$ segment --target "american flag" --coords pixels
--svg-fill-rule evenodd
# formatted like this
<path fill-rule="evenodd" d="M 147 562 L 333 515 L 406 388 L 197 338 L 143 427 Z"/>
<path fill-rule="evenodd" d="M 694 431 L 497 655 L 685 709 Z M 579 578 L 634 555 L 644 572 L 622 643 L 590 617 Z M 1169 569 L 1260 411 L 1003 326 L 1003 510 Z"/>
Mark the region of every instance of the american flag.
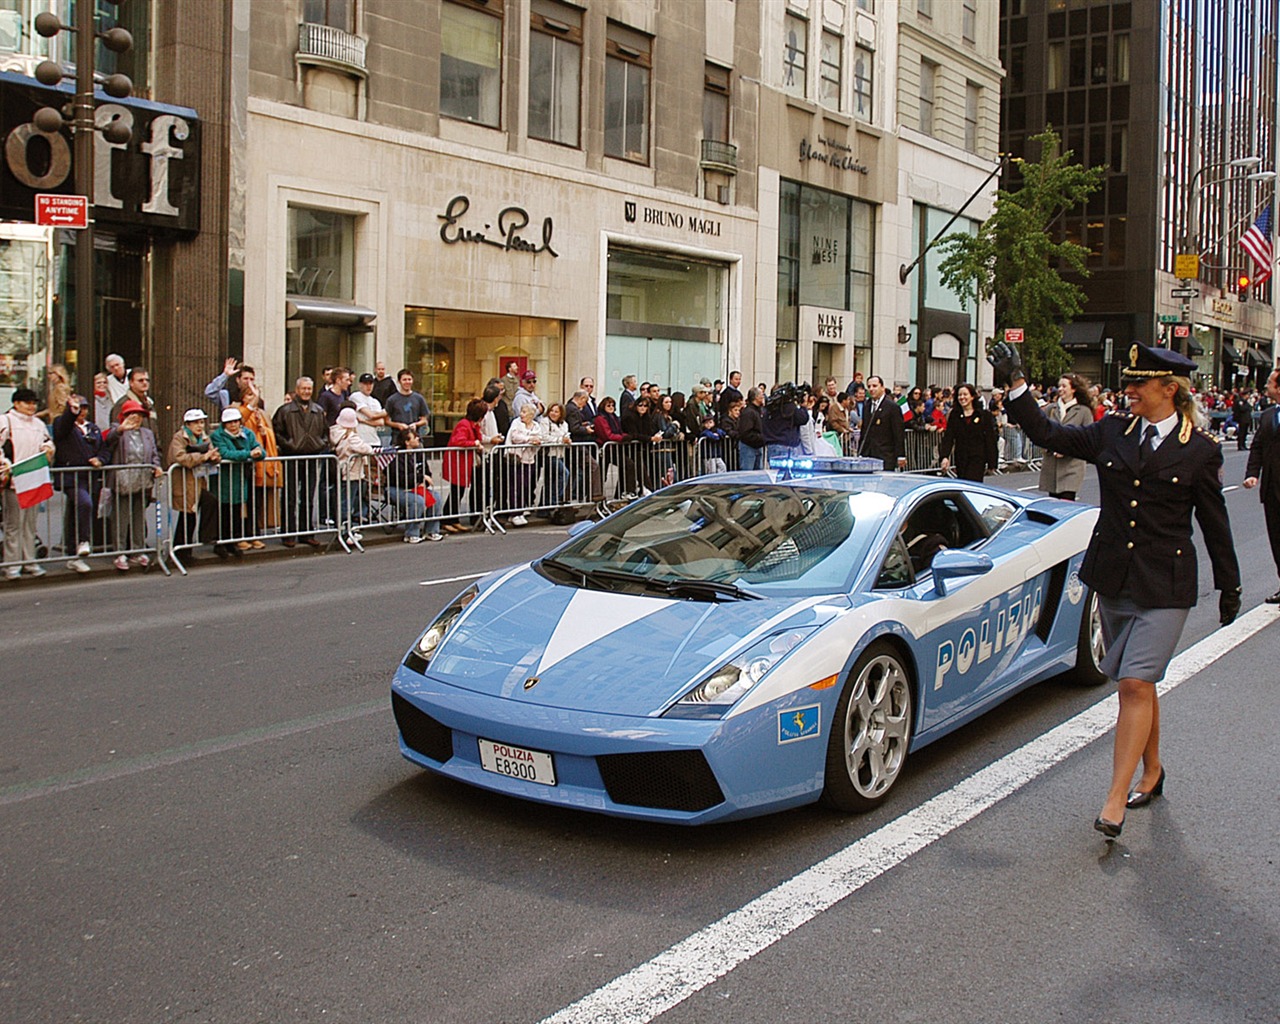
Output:
<path fill-rule="evenodd" d="M 384 470 L 395 460 L 398 449 L 394 447 L 383 447 L 375 449 L 374 456 L 378 470 Z"/>
<path fill-rule="evenodd" d="M 1269 206 L 1260 215 L 1247 231 L 1241 236 L 1239 244 L 1252 258 L 1259 268 L 1253 284 L 1260 284 L 1271 276 L 1273 261 L 1273 250 L 1271 238 L 1271 222 L 1272 212 Z"/>

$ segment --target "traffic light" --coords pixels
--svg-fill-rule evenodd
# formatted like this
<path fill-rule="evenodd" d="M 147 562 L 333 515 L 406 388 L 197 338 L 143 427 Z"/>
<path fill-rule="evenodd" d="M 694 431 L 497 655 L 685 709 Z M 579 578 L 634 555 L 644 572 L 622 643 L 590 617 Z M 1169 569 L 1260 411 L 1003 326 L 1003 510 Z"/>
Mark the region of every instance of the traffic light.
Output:
<path fill-rule="evenodd" d="M 1248 299 L 1248 291 L 1250 284 L 1250 277 L 1243 273 L 1238 276 L 1237 285 L 1238 298 L 1240 302 L 1246 302 Z"/>

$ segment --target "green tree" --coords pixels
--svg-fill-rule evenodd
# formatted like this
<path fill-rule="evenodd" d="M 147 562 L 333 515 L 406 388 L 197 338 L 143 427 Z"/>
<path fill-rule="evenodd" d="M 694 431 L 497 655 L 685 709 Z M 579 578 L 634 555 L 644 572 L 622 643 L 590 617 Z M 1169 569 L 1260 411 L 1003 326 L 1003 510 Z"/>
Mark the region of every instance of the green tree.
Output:
<path fill-rule="evenodd" d="M 1061 277 L 1059 266 L 1087 278 L 1087 248 L 1070 241 L 1054 242 L 1051 227 L 1063 213 L 1081 207 L 1101 183 L 1105 168 L 1086 168 L 1073 161 L 1073 151 L 1062 151 L 1058 134 L 1050 127 L 1030 140 L 1040 146 L 1041 161 L 1014 159 L 1022 185 L 1014 191 L 999 189 L 992 213 L 975 234 L 961 232 L 949 234 L 938 244 L 945 254 L 939 266 L 942 283 L 961 297 L 963 305 L 995 299 L 996 320 L 1002 339 L 1005 326 L 1025 329 L 1022 357 L 1030 380 L 1052 379 L 1066 371 L 1072 360 L 1062 345 L 1062 324 L 1070 322 L 1083 308 L 1086 297 L 1082 287 Z"/>

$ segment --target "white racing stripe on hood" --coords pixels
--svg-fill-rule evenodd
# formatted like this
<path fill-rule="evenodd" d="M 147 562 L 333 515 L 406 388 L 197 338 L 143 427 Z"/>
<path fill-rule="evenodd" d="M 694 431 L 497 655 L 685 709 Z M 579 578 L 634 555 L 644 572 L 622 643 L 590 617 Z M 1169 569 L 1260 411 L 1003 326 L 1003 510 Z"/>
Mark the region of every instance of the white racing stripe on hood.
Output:
<path fill-rule="evenodd" d="M 534 674 L 541 674 L 559 662 L 607 636 L 670 606 L 670 601 L 658 598 L 594 591 L 578 590 L 571 599 L 561 616 L 550 639 Z"/>

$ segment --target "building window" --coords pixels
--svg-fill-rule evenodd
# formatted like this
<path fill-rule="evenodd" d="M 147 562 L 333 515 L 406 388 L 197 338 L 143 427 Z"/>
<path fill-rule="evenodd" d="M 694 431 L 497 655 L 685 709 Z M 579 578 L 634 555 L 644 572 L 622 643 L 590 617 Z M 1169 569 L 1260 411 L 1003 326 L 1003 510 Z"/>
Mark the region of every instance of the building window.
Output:
<path fill-rule="evenodd" d="M 354 33 L 354 0 L 304 0 L 303 9 L 303 22 L 326 26 L 350 33 Z"/>
<path fill-rule="evenodd" d="M 919 129 L 923 134 L 932 135 L 934 131 L 934 110 L 937 66 L 928 60 L 922 60 L 920 66 Z"/>
<path fill-rule="evenodd" d="M 708 64 L 705 69 L 703 101 L 703 139 L 728 143 L 730 124 L 730 73 L 727 69 L 714 65 Z"/>
<path fill-rule="evenodd" d="M 502 0 L 489 0 L 484 8 L 471 0 L 445 0 L 441 7 L 440 110 L 442 115 L 494 127 L 500 124 L 502 33 Z"/>
<path fill-rule="evenodd" d="M 785 92 L 801 98 L 806 96 L 807 62 L 807 39 L 808 23 L 803 19 L 789 13 L 785 16 L 784 31 L 783 87 Z"/>
<path fill-rule="evenodd" d="M 288 255 L 286 293 L 295 296 L 312 296 L 353 302 L 355 297 L 357 216 L 326 210 L 289 206 L 288 211 Z M 372 333 L 327 323 L 304 320 L 286 326 L 285 347 L 286 378 L 290 387 L 299 375 L 317 376 L 324 365 L 364 366 L 372 360 Z"/>
<path fill-rule="evenodd" d="M 1065 45 L 1062 41 L 1048 44 L 1047 53 L 1047 90 L 1058 90 L 1066 87 L 1065 66 Z"/>
<path fill-rule="evenodd" d="M 577 147 L 579 143 L 582 47 L 581 14 L 578 10 L 544 0 L 533 0 L 530 41 L 528 132 L 531 137 Z"/>
<path fill-rule="evenodd" d="M 1116 35 L 1113 40 L 1112 63 L 1112 83 L 1127 83 L 1129 79 L 1129 35 Z"/>
<path fill-rule="evenodd" d="M 917 0 L 917 12 L 921 17 L 932 18 L 933 14 L 933 4 L 932 0 Z"/>
<path fill-rule="evenodd" d="M 820 56 L 820 84 L 819 101 L 822 105 L 835 110 L 841 109 L 842 64 L 843 39 L 837 34 L 824 30 L 822 34 Z"/>
<path fill-rule="evenodd" d="M 971 44 L 975 42 L 976 38 L 977 0 L 963 0 L 962 19 L 962 35 L 963 41 Z"/>
<path fill-rule="evenodd" d="M 967 83 L 966 88 L 965 119 L 965 150 L 971 153 L 977 153 L 978 149 L 981 88 L 973 83 Z"/>
<path fill-rule="evenodd" d="M 651 38 L 610 23 L 608 30 L 606 54 L 605 109 L 605 154 L 639 163 L 648 163 L 649 121 L 649 85 L 652 62 Z"/>
<path fill-rule="evenodd" d="M 854 112 L 859 118 L 869 121 L 873 120 L 873 97 L 874 53 L 865 47 L 857 46 L 855 50 L 855 56 L 853 72 L 854 98 Z"/>
<path fill-rule="evenodd" d="M 875 7 L 875 0 L 856 0 L 856 7 L 869 12 L 874 13 Z"/>

